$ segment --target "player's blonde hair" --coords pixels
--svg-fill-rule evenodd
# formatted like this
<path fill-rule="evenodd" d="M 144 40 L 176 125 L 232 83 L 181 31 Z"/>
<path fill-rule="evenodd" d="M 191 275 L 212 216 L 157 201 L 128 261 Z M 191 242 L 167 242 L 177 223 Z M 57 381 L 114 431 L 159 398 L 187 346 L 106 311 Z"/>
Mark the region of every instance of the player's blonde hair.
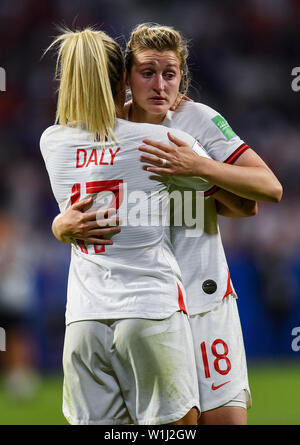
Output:
<path fill-rule="evenodd" d="M 183 73 L 180 87 L 180 91 L 184 94 L 186 94 L 190 83 L 190 76 L 187 62 L 188 54 L 188 44 L 180 32 L 169 26 L 165 26 L 153 23 L 143 23 L 134 28 L 127 44 L 125 55 L 125 64 L 127 72 L 130 73 L 134 60 L 134 55 L 140 52 L 150 49 L 160 51 L 173 51 L 176 55 L 179 61 L 180 68 Z"/>
<path fill-rule="evenodd" d="M 56 66 L 56 77 L 59 81 L 58 98 L 56 116 L 56 122 L 62 125 L 81 126 L 93 134 L 96 139 L 100 139 L 103 143 L 107 140 L 116 140 L 114 133 L 114 124 L 116 113 L 114 100 L 117 94 L 117 90 L 125 69 L 122 51 L 118 43 L 102 31 L 98 31 L 91 28 L 87 28 L 81 31 L 73 31 L 66 29 L 50 45 L 46 52 L 54 46 L 58 46 L 58 52 Z"/>

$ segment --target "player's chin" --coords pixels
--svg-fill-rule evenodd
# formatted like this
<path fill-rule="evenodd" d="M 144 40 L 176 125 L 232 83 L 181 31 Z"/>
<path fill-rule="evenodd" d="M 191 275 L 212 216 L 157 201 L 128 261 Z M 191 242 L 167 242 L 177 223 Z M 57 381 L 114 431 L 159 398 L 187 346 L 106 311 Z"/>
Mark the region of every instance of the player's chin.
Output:
<path fill-rule="evenodd" d="M 165 103 L 163 104 L 154 104 L 149 106 L 148 108 L 148 112 L 152 114 L 158 115 L 162 115 L 166 114 L 170 107 L 170 105 Z"/>

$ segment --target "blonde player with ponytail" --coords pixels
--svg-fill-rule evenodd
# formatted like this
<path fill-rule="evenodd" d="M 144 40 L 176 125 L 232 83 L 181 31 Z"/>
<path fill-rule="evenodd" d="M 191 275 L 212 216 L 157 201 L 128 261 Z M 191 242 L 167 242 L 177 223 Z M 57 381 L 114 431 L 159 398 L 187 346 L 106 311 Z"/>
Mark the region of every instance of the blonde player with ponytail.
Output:
<path fill-rule="evenodd" d="M 83 32 L 75 32 L 67 31 L 53 41 L 47 50 L 48 51 L 54 47 L 59 46 L 56 67 L 56 77 L 60 82 L 57 105 L 56 122 L 65 126 L 76 127 L 80 125 L 93 135 L 96 140 L 116 140 L 114 129 L 116 113 L 123 113 L 122 103 L 124 99 L 122 82 L 124 75 L 124 60 L 119 48 L 113 40 L 103 32 L 87 29 Z M 102 68 L 107 67 L 107 71 Z"/>
<path fill-rule="evenodd" d="M 125 84 L 123 56 L 118 44 L 104 33 L 91 29 L 80 31 L 64 31 L 48 49 L 58 47 L 56 72 L 59 82 L 56 124 L 46 129 L 41 137 L 40 145 L 54 194 L 62 214 L 86 195 L 94 197 L 94 206 L 89 214 L 92 222 L 101 205 L 101 199 L 111 199 L 111 204 L 127 222 L 115 236 L 113 245 L 99 245 L 74 238 L 72 243 L 66 307 L 66 330 L 63 357 L 64 378 L 63 411 L 70 424 L 196 424 L 199 411 L 199 401 L 196 368 L 191 332 L 188 320 L 184 289 L 178 265 L 173 254 L 166 225 L 169 197 L 167 187 L 176 181 L 202 191 L 208 190 L 213 185 L 200 179 L 170 178 L 167 184 L 151 180 L 141 165 L 137 148 L 144 137 L 157 139 L 164 143 L 168 142 L 167 129 L 162 126 L 132 123 L 121 119 L 125 94 Z M 129 217 L 135 215 L 136 193 L 142 194 L 143 224 L 137 225 Z M 195 160 L 201 153 L 206 156 L 194 139 L 183 132 L 174 130 L 174 134 L 195 148 Z M 152 202 L 159 204 L 155 209 L 156 224 L 151 226 Z M 80 226 L 89 226 L 89 218 Z"/>

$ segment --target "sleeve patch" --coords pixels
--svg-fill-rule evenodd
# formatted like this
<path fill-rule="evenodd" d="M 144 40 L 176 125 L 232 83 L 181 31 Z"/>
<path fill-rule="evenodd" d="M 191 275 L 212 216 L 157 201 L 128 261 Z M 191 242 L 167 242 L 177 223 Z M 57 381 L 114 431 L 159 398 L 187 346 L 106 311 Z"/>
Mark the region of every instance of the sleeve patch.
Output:
<path fill-rule="evenodd" d="M 214 123 L 224 135 L 227 139 L 228 140 L 232 139 L 233 137 L 237 136 L 236 134 L 229 125 L 228 123 L 222 116 L 218 115 L 219 116 L 215 116 L 212 120 Z"/>

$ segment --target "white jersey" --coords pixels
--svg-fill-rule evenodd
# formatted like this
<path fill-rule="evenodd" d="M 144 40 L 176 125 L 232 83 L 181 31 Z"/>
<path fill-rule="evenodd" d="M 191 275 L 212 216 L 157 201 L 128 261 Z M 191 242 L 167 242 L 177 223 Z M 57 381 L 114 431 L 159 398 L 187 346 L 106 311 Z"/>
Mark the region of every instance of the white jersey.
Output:
<path fill-rule="evenodd" d="M 151 138 L 168 143 L 167 130 L 164 126 L 133 123 L 116 118 L 115 133 L 120 144 L 108 144 L 103 148 L 100 143 L 94 142 L 91 134 L 81 129 L 57 125 L 49 127 L 41 136 L 40 147 L 50 179 L 52 189 L 62 214 L 74 203 L 90 194 L 94 195 L 94 204 L 90 211 L 102 207 L 116 207 L 123 222 L 121 232 L 113 237 L 114 244 L 110 246 L 95 246 L 78 241 L 72 244 L 67 296 L 66 323 L 90 319 L 126 318 L 131 317 L 163 319 L 180 310 L 186 311 L 185 293 L 179 268 L 174 256 L 169 238 L 169 228 L 167 224 L 169 197 L 167 185 L 149 178 L 149 173 L 144 170 L 137 147 L 142 144 L 142 138 Z M 182 186 L 186 185 L 201 191 L 211 188 L 211 184 L 199 178 L 194 179 L 176 176 L 167 180 Z M 175 135 L 193 146 L 196 153 L 201 154 L 201 148 L 194 138 L 180 131 L 174 131 Z M 208 156 L 202 148 L 202 156 Z"/>
<path fill-rule="evenodd" d="M 204 230 L 201 236 L 187 239 L 184 227 L 171 227 L 171 238 L 176 258 L 180 267 L 187 295 L 187 300 L 190 314 L 193 315 L 211 310 L 227 295 L 234 292 L 219 230 L 215 201 L 208 197 L 205 201 L 204 216 Z M 175 112 L 169 111 L 162 124 L 171 128 L 184 130 L 195 138 L 204 148 L 213 159 L 223 162 L 232 163 L 249 147 L 234 133 L 227 122 L 218 112 L 203 104 L 185 101 L 182 102 Z M 204 194 L 209 196 L 219 189 L 216 185 Z"/>

